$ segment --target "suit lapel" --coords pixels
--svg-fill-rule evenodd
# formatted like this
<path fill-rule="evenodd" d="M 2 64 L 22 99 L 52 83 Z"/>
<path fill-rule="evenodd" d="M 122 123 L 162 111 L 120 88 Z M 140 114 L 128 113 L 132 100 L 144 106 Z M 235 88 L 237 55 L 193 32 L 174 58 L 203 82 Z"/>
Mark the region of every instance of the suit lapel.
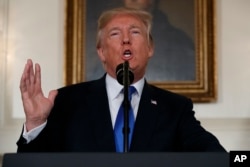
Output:
<path fill-rule="evenodd" d="M 94 129 L 95 138 L 98 146 L 98 151 L 115 151 L 115 144 L 113 130 L 111 118 L 110 113 L 108 100 L 105 83 L 105 77 L 104 77 L 94 83 L 93 90 L 92 89 L 93 94 L 91 94 L 89 101 L 91 102 L 92 110 L 92 117 Z"/>
<path fill-rule="evenodd" d="M 132 142 L 131 147 L 131 151 L 144 151 L 146 147 L 147 149 L 148 144 L 151 139 L 152 134 L 155 128 L 156 123 L 158 115 L 157 109 L 158 107 L 157 101 L 152 89 L 151 88 L 147 83 L 145 83 L 142 94 L 140 102 L 137 116 L 134 130 Z"/>
<path fill-rule="evenodd" d="M 90 104 L 91 108 L 91 118 L 93 121 L 94 132 L 98 148 L 97 147 L 98 151 L 115 151 L 115 145 L 113 129 L 108 102 L 107 91 L 106 93 L 105 76 L 99 80 L 95 82 L 92 88 L 91 92 L 94 92 L 89 97 Z M 145 83 L 142 94 L 138 110 L 138 112 L 134 129 L 132 142 L 130 151 L 144 151 L 147 147 L 150 141 L 155 128 L 156 123 L 158 116 L 158 110 L 157 97 L 151 87 L 151 86 Z"/>

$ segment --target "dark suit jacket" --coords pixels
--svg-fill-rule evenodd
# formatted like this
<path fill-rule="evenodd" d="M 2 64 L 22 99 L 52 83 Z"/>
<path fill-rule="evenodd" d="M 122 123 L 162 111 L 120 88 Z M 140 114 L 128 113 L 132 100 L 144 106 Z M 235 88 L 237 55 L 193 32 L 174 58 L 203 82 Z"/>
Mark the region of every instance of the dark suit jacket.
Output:
<path fill-rule="evenodd" d="M 37 138 L 27 144 L 24 138 L 21 136 L 18 142 L 18 152 L 82 152 L 115 152 L 115 143 L 107 95 L 105 84 L 105 77 L 100 78 L 102 79 L 78 84 L 59 89 L 59 92 L 55 100 L 54 106 L 48 118 L 47 124 Z M 155 87 L 146 83 L 144 86 L 140 102 L 130 149 L 131 152 L 153 152 L 192 151 L 225 151 L 214 136 L 201 127 L 199 121 L 195 120 L 192 102 L 187 98 Z"/>

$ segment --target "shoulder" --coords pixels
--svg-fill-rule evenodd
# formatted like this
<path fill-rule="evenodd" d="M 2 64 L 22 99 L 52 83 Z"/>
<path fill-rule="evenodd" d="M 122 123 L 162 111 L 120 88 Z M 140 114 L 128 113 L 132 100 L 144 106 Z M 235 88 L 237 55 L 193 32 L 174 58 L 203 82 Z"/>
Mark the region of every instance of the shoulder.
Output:
<path fill-rule="evenodd" d="M 103 77 L 100 79 L 89 81 L 79 83 L 70 85 L 63 87 L 59 88 L 58 91 L 57 99 L 74 99 L 74 100 L 78 98 L 84 98 L 85 96 L 89 96 L 98 94 L 102 94 L 105 93 L 106 89 L 105 88 L 105 80 Z"/>
<path fill-rule="evenodd" d="M 72 93 L 78 91 L 84 90 L 88 90 L 89 87 L 93 87 L 91 86 L 96 82 L 94 81 L 89 81 L 87 82 L 83 82 L 70 85 L 65 86 L 58 89 L 58 92 L 61 93 Z"/>
<path fill-rule="evenodd" d="M 151 84 L 146 84 L 146 86 L 148 90 L 151 95 L 150 96 L 156 99 L 162 104 L 165 104 L 169 106 L 175 107 L 179 107 L 184 105 L 188 105 L 192 108 L 193 107 L 193 103 L 191 99 L 185 96 L 168 90 L 157 87 Z"/>
<path fill-rule="evenodd" d="M 87 81 L 83 82 L 70 85 L 65 86 L 58 89 L 58 92 L 61 93 L 73 93 L 81 91 L 95 90 L 101 88 L 105 87 L 105 77 L 102 77 L 102 78 L 95 80 Z"/>
<path fill-rule="evenodd" d="M 163 89 L 151 84 L 146 84 L 146 85 L 151 93 L 154 94 L 158 95 L 159 96 L 170 97 L 175 100 L 188 100 L 188 97 L 185 96 L 174 92 L 166 89 Z"/>

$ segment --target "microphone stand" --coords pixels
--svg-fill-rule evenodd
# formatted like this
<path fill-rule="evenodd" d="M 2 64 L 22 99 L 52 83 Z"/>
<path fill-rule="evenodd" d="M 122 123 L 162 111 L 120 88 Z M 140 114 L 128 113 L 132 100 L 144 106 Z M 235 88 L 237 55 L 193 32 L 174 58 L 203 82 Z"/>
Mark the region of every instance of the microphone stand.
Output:
<path fill-rule="evenodd" d="M 124 68 L 123 72 L 124 72 L 123 78 L 124 90 L 124 97 L 123 101 L 124 113 L 124 125 L 123 129 L 124 139 L 124 151 L 125 153 L 129 151 L 129 133 L 131 133 L 129 127 L 129 113 L 130 105 L 128 93 L 128 89 L 130 84 L 129 77 L 129 65 L 128 61 L 125 61 L 124 64 L 123 68 Z"/>

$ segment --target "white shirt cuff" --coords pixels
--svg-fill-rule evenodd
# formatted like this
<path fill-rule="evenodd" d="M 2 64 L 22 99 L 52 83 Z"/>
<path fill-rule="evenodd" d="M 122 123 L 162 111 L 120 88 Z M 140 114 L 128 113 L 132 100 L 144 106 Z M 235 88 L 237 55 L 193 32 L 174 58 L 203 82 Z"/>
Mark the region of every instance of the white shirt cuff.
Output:
<path fill-rule="evenodd" d="M 46 120 L 46 122 L 37 127 L 33 129 L 28 132 L 27 131 L 25 123 L 23 129 L 24 129 L 23 132 L 22 136 L 26 139 L 27 143 L 27 144 L 36 138 L 44 128 L 46 126 L 47 122 Z"/>

